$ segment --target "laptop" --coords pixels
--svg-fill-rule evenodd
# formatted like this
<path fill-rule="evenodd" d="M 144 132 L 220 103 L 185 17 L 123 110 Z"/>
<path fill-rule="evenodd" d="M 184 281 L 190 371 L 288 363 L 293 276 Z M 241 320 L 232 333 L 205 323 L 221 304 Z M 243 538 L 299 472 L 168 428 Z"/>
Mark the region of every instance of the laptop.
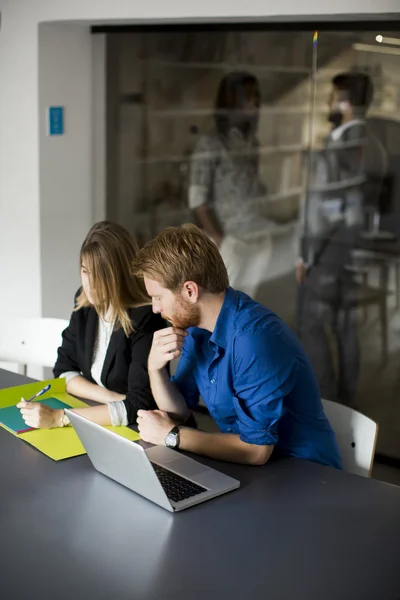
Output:
<path fill-rule="evenodd" d="M 174 512 L 180 511 L 240 487 L 240 482 L 218 471 L 204 465 L 172 449 L 162 446 L 154 446 L 146 450 L 139 444 L 126 439 L 110 430 L 92 422 L 66 408 L 65 413 L 69 418 L 91 461 L 96 470 L 169 511 Z"/>

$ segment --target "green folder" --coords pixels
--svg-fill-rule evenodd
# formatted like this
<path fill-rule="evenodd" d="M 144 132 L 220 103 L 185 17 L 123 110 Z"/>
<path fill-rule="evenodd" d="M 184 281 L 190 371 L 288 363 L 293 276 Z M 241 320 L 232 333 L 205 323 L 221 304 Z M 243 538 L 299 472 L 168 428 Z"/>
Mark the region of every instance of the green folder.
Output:
<path fill-rule="evenodd" d="M 75 408 L 87 408 L 87 404 L 66 393 L 66 380 L 57 378 L 52 380 L 40 381 L 0 390 L 0 435 L 2 428 L 11 434 L 28 443 L 52 459 L 58 461 L 85 454 L 85 450 L 73 427 L 61 427 L 49 429 L 31 429 L 26 431 L 27 426 L 22 419 L 22 426 L 25 432 L 18 433 L 3 421 L 3 410 L 14 407 L 17 412 L 20 416 L 19 410 L 15 406 L 23 398 L 30 398 L 47 384 L 51 384 L 51 390 L 44 395 L 41 400 L 35 401 L 46 402 L 52 400 L 50 406 L 56 408 L 70 407 Z M 139 439 L 139 434 L 127 427 L 122 426 L 116 427 L 107 426 L 107 428 L 124 438 L 134 441 Z M 16 424 L 16 428 L 21 427 L 21 421 L 20 425 Z"/>
<path fill-rule="evenodd" d="M 0 423 L 10 430 L 18 434 L 24 433 L 28 431 L 32 431 L 34 428 L 28 426 L 23 419 L 19 409 L 15 406 L 9 406 L 4 408 L 0 409 Z M 44 404 L 53 409 L 60 409 L 71 408 L 71 406 L 55 398 L 51 397 L 37 402 Z"/>

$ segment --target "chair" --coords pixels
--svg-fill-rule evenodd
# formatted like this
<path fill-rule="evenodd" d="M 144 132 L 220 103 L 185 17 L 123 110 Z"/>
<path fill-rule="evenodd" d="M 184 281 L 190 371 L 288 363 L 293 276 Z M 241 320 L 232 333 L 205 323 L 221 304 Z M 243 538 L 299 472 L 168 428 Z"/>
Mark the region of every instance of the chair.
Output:
<path fill-rule="evenodd" d="M 58 348 L 61 344 L 62 339 L 61 335 L 64 329 L 68 326 L 69 322 L 63 319 L 49 318 L 9 318 L 6 320 L 0 320 L 0 362 L 7 362 L 16 363 L 24 366 L 24 374 L 27 375 L 27 366 L 31 365 L 43 367 L 53 367 L 56 361 Z"/>
<path fill-rule="evenodd" d="M 380 283 L 379 287 L 369 285 L 368 280 L 368 271 L 357 266 L 345 267 L 347 271 L 351 272 L 354 277 L 354 285 L 349 290 L 346 296 L 345 305 L 346 309 L 357 309 L 362 308 L 364 317 L 362 321 L 366 322 L 368 315 L 367 311 L 369 306 L 375 306 L 378 308 L 381 337 L 381 363 L 382 367 L 386 366 L 388 359 L 389 352 L 388 333 L 388 310 L 387 303 L 388 299 L 391 294 L 388 283 L 388 268 L 387 263 L 380 263 L 381 270 Z M 361 276 L 361 283 L 356 282 L 357 276 Z"/>
<path fill-rule="evenodd" d="M 364 415 L 353 409 L 335 402 L 323 399 L 322 402 L 325 413 L 335 433 L 341 455 L 344 470 L 361 476 L 370 477 L 372 470 L 375 452 L 378 429 L 378 425 L 372 420 Z"/>

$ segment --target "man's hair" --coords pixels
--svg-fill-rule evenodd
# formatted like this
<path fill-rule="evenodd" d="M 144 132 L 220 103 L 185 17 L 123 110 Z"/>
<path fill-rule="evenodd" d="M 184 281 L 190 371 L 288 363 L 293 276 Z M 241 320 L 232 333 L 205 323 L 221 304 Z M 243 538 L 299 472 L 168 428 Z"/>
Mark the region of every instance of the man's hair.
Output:
<path fill-rule="evenodd" d="M 356 72 L 344 72 L 336 75 L 332 80 L 333 86 L 339 91 L 345 93 L 346 98 L 354 108 L 357 111 L 362 115 L 366 113 L 372 101 L 374 89 L 372 81 L 368 74 Z"/>
<path fill-rule="evenodd" d="M 222 134 L 226 134 L 229 127 L 231 116 L 231 112 L 241 108 L 249 94 L 255 94 L 259 102 L 261 97 L 260 90 L 260 86 L 258 80 L 253 74 L 243 71 L 234 71 L 225 75 L 220 82 L 215 101 L 215 119 L 217 130 Z"/>
<path fill-rule="evenodd" d="M 110 320 L 115 322 L 115 329 L 122 327 L 127 337 L 134 331 L 129 314 L 127 309 L 150 304 L 150 299 L 147 294 L 142 281 L 130 274 L 130 266 L 139 249 L 135 241 L 125 228 L 117 224 L 107 221 L 102 221 L 94 224 L 88 233 L 82 245 L 80 253 L 80 265 L 84 264 L 88 272 L 90 285 L 95 294 L 95 308 L 100 317 L 104 317 L 111 310 Z M 90 306 L 89 301 L 82 286 L 76 301 L 75 310 Z"/>
<path fill-rule="evenodd" d="M 201 230 L 192 223 L 178 227 L 170 227 L 161 232 L 157 237 L 145 245 L 139 252 L 132 265 L 134 274 L 138 277 L 146 277 L 158 282 L 161 286 L 175 293 L 179 291 L 186 281 L 194 281 L 204 290 L 210 293 L 222 293 L 229 285 L 229 281 L 227 271 L 218 249 L 214 242 Z"/>

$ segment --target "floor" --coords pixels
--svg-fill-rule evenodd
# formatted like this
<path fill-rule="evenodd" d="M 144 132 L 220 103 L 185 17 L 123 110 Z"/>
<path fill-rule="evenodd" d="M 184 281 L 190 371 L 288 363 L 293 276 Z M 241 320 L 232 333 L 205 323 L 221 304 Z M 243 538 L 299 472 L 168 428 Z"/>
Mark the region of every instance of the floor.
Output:
<path fill-rule="evenodd" d="M 372 474 L 372 478 L 392 484 L 400 486 L 400 468 L 397 468 L 375 462 Z"/>

